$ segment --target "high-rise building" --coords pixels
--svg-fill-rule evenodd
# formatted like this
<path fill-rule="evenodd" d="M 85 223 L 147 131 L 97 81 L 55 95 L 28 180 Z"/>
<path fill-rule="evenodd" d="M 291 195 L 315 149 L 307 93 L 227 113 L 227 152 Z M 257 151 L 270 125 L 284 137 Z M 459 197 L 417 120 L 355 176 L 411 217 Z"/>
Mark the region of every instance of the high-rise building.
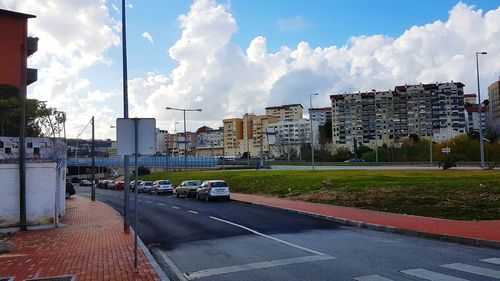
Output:
<path fill-rule="evenodd" d="M 497 135 L 500 135 L 500 77 L 499 80 L 491 84 L 488 88 L 489 111 L 488 126 L 489 127 L 496 132 Z"/>
<path fill-rule="evenodd" d="M 332 111 L 332 142 L 335 147 L 341 146 L 353 149 L 355 143 L 373 147 L 385 144 L 400 143 L 406 138 L 412 135 L 431 138 L 435 141 L 440 141 L 448 139 L 465 132 L 464 104 L 463 91 L 464 84 L 453 81 L 449 83 L 423 84 L 396 86 L 394 91 L 388 91 L 378 92 L 374 90 L 370 92 L 339 95 L 331 95 Z"/>
<path fill-rule="evenodd" d="M 196 135 L 197 133 L 196 150 L 196 155 L 203 156 L 223 156 L 223 143 L 224 139 L 223 132 L 224 132 L 223 127 L 217 129 L 213 129 L 206 126 L 203 126 L 197 130 Z"/>
<path fill-rule="evenodd" d="M 465 117 L 466 131 L 467 133 L 472 134 L 474 133 L 479 134 L 480 122 L 482 126 L 483 133 L 486 129 L 486 119 L 487 108 L 483 106 L 481 116 L 480 118 L 480 111 L 479 107 L 476 103 L 475 105 L 467 105 L 464 110 Z"/>
<path fill-rule="evenodd" d="M 156 128 L 156 153 L 165 154 L 167 149 L 166 144 L 166 140 L 168 132 L 167 130 L 162 130 L 158 128 Z"/>
<path fill-rule="evenodd" d="M 239 142 L 243 137 L 243 123 L 241 118 L 232 118 L 230 119 L 224 119 L 223 122 L 224 147 L 224 152 L 225 156 L 234 156 L 238 155 L 239 149 Z"/>
<path fill-rule="evenodd" d="M 324 107 L 322 108 L 309 108 L 309 115 L 312 120 L 315 121 L 319 122 L 320 125 L 324 125 L 327 122 L 331 122 L 332 120 L 332 108 L 330 107 Z"/>
<path fill-rule="evenodd" d="M 477 95 L 475 94 L 464 94 L 464 104 L 468 104 L 473 105 L 477 104 L 478 100 L 477 102 Z"/>
<path fill-rule="evenodd" d="M 295 121 L 299 120 L 303 118 L 303 108 L 301 104 L 287 104 L 289 105 L 285 105 L 266 107 L 266 115 L 274 116 L 278 118 L 279 121 Z"/>
<path fill-rule="evenodd" d="M 273 135 L 272 141 L 270 141 L 270 154 L 274 157 L 284 157 L 296 155 L 296 156 L 300 156 L 301 147 L 305 145 L 310 145 L 311 141 L 310 137 L 311 135 L 311 125 L 309 120 L 305 119 L 294 121 L 280 121 L 276 123 L 269 124 L 267 131 Z M 317 147 L 319 140 L 319 127 L 320 123 L 314 120 L 312 125 L 314 142 L 312 146 Z"/>

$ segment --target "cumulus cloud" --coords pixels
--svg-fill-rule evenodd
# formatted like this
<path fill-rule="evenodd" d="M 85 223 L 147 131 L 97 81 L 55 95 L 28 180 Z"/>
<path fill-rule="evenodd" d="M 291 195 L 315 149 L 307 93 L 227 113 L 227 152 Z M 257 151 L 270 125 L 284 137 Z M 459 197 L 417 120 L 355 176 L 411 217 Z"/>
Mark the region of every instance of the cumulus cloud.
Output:
<path fill-rule="evenodd" d="M 311 24 L 303 19 L 301 16 L 296 16 L 296 17 L 284 19 L 279 19 L 278 18 L 277 23 L 279 30 L 284 31 L 294 31 L 307 29 L 311 27 Z"/>
<path fill-rule="evenodd" d="M 142 34 L 142 38 L 143 37 L 147 40 L 152 44 L 154 44 L 154 41 L 151 35 L 147 32 L 143 32 Z"/>
<path fill-rule="evenodd" d="M 485 13 L 461 2 L 449 11 L 449 18 L 445 21 L 437 21 L 421 26 L 412 26 L 397 38 L 380 35 L 351 37 L 343 46 L 312 47 L 308 42 L 301 42 L 295 47 L 284 46 L 274 53 L 267 51 L 267 37 L 255 37 L 245 49 L 231 42 L 231 37 L 237 30 L 236 18 L 222 5 L 210 0 L 194 1 L 188 14 L 179 16 L 179 22 L 182 33 L 181 37 L 169 50 L 170 57 L 178 62 L 178 67 L 173 70 L 167 83 L 154 90 L 150 81 L 160 74 L 149 74 L 147 78 L 134 79 L 134 90 L 139 92 L 146 87 L 151 94 L 144 102 L 136 103 L 135 107 L 142 108 L 144 112 L 154 112 L 160 120 L 180 119 L 179 113 L 155 109 L 167 105 L 172 107 L 203 108 L 203 113 L 190 113 L 188 127 L 192 129 L 205 124 L 215 127 L 221 125 L 221 118 L 239 117 L 246 112 L 263 113 L 266 106 L 290 103 L 301 103 L 308 108 L 308 93 L 319 92 L 320 96 L 315 98 L 314 106 L 329 106 L 329 94 L 363 91 L 374 89 L 384 90 L 393 89 L 395 85 L 410 83 L 430 83 L 438 81 L 461 81 L 467 85 L 466 91 L 475 92 L 475 51 L 487 50 L 490 54 L 481 61 L 483 87 L 497 79 L 500 63 L 500 8 Z M 168 129 L 173 130 L 171 121 L 164 121 Z"/>

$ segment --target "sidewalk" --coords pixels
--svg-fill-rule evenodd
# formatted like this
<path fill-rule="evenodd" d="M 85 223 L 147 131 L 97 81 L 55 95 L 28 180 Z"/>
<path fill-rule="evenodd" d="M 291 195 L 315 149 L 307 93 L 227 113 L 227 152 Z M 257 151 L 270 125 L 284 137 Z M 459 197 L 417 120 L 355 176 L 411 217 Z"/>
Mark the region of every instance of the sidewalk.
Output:
<path fill-rule="evenodd" d="M 99 201 L 93 202 L 80 196 L 74 196 L 66 201 L 66 213 L 61 222 L 68 226 L 63 228 L 22 232 L 17 233 L 11 240 L 12 245 L 10 254 L 0 255 L 0 277 L 16 277 L 15 280 L 23 280 L 29 278 L 69 275 L 76 275 L 76 280 L 160 280 L 149 262 L 139 247 L 138 252 L 138 273 L 134 272 L 133 234 L 124 234 L 122 220 L 119 214 L 109 206 Z"/>
<path fill-rule="evenodd" d="M 485 246 L 500 249 L 500 220 L 482 221 L 462 221 L 406 215 L 374 211 L 323 204 L 314 203 L 254 195 L 232 193 L 231 198 L 238 201 L 282 209 L 286 209 L 293 212 L 302 213 L 332 220 L 349 225 L 354 225 L 383 231 L 410 234 L 418 236 L 481 246 Z"/>

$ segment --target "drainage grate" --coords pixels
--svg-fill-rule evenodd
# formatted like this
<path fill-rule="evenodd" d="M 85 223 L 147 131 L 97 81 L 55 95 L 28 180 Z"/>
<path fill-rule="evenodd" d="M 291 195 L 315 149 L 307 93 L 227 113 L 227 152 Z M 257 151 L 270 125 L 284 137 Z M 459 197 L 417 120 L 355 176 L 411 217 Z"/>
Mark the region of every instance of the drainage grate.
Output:
<path fill-rule="evenodd" d="M 26 279 L 23 281 L 75 281 L 76 279 L 74 275 L 68 275 L 64 276 L 46 277 L 30 279 Z M 4 281 L 2 280 L 0 280 L 0 281 Z"/>

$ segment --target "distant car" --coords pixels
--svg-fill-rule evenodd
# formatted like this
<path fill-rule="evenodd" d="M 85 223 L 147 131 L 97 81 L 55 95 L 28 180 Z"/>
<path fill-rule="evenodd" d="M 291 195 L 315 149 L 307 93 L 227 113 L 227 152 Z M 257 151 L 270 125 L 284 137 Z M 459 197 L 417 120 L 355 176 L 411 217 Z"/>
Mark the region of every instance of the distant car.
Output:
<path fill-rule="evenodd" d="M 124 188 L 124 181 L 116 181 L 112 184 L 111 189 L 118 190 L 123 190 Z"/>
<path fill-rule="evenodd" d="M 202 183 L 201 187 L 197 189 L 196 198 L 199 200 L 204 200 L 208 202 L 212 199 L 224 199 L 229 202 L 230 198 L 230 192 L 229 187 L 225 181 L 221 180 L 209 180 Z"/>
<path fill-rule="evenodd" d="M 135 181 L 131 181 L 129 185 L 130 190 L 133 192 L 135 191 L 134 189 Z M 142 182 L 143 181 L 139 180 L 137 185 L 140 186 L 140 185 Z M 138 192 L 140 192 L 140 190 L 138 187 Z"/>
<path fill-rule="evenodd" d="M 80 186 L 90 186 L 92 185 L 92 181 L 90 180 L 83 180 L 80 182 Z"/>
<path fill-rule="evenodd" d="M 111 181 L 109 180 L 99 180 L 97 183 L 97 188 L 103 189 L 105 188 L 109 188 L 107 187 L 109 182 Z"/>
<path fill-rule="evenodd" d="M 203 181 L 199 180 L 186 180 L 188 181 L 184 181 L 175 189 L 176 195 L 177 198 L 181 195 L 185 195 L 187 197 L 191 197 L 189 196 L 195 197 L 197 192 L 197 189 L 201 187 Z"/>
<path fill-rule="evenodd" d="M 69 198 L 76 193 L 75 189 L 72 183 L 71 182 L 67 182 L 66 184 L 65 193 L 65 197 L 68 198 Z"/>
<path fill-rule="evenodd" d="M 168 180 L 158 180 L 154 182 L 153 181 L 153 186 L 151 190 L 151 193 L 156 195 L 161 194 L 172 194 L 173 192 L 173 188 L 172 183 Z"/>
<path fill-rule="evenodd" d="M 349 159 L 343 162 L 347 163 L 359 163 L 366 162 L 362 159 L 356 158 L 351 158 L 353 159 Z"/>
<path fill-rule="evenodd" d="M 151 193 L 152 188 L 153 186 L 153 182 L 151 181 L 143 181 L 138 187 L 138 192 L 142 192 Z"/>

